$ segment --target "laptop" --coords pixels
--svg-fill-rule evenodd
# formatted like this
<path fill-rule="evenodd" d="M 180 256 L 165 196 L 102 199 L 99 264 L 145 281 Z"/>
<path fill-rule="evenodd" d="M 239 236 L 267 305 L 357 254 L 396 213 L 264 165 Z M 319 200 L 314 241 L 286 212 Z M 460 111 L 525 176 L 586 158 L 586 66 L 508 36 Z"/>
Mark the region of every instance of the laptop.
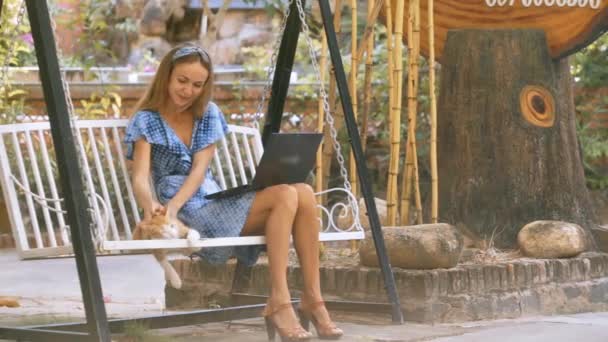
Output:
<path fill-rule="evenodd" d="M 315 163 L 317 151 L 323 136 L 321 133 L 272 133 L 269 138 L 260 161 L 256 168 L 256 172 L 252 181 L 248 184 L 206 195 L 205 199 L 218 199 L 237 195 L 252 191 L 259 190 L 274 185 L 300 183 L 305 182 L 308 175 Z"/>

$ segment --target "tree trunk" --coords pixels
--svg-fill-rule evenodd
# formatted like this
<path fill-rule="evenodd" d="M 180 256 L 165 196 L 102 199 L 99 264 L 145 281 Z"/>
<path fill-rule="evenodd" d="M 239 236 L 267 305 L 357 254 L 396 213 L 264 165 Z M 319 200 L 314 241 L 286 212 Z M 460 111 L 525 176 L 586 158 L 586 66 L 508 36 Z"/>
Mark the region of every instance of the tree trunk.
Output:
<path fill-rule="evenodd" d="M 576 133 L 571 77 L 567 60 L 551 60 L 544 33 L 538 30 L 457 30 L 448 33 L 443 59 L 438 114 L 438 145 L 440 216 L 443 221 L 462 227 L 482 239 L 489 240 L 494 236 L 494 243 L 500 247 L 517 247 L 517 232 L 527 223 L 537 220 L 560 220 L 577 223 L 589 230 L 596 222 L 586 187 Z"/>

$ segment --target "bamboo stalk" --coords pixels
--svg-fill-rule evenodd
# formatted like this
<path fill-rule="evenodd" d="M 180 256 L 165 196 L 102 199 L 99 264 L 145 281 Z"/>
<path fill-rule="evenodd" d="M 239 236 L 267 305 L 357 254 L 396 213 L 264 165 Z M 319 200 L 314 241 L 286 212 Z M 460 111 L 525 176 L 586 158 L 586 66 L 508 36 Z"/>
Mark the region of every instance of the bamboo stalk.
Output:
<path fill-rule="evenodd" d="M 419 20 L 416 20 L 416 12 L 419 11 L 419 0 L 412 0 L 409 2 L 408 21 L 408 88 L 407 92 L 408 106 L 408 131 L 407 138 L 408 146 L 406 152 L 406 159 L 405 178 L 402 184 L 403 188 L 401 206 L 401 215 L 408 224 L 411 193 L 411 186 L 412 178 L 417 179 L 416 136 L 415 138 L 416 126 L 417 100 L 418 78 L 418 61 L 419 49 L 416 44 L 417 40 L 419 46 Z M 414 191 L 419 193 L 419 185 L 414 182 L 414 187 L 418 189 Z"/>
<path fill-rule="evenodd" d="M 336 110 L 337 106 L 336 86 L 335 71 L 334 67 L 330 63 L 329 68 L 329 93 L 328 95 L 329 99 L 330 111 L 333 115 L 334 113 L 336 130 L 339 130 L 343 122 L 343 114 L 340 110 Z M 323 144 L 323 189 L 327 189 L 331 171 L 331 164 L 334 152 L 334 148 L 333 144 Z M 339 36 L 341 31 L 341 21 L 342 5 L 341 0 L 335 0 L 334 9 L 334 24 L 336 36 Z M 329 126 L 327 124 L 324 131 L 324 141 L 333 141 L 333 140 L 330 134 Z"/>
<path fill-rule="evenodd" d="M 390 226 L 396 225 L 397 201 L 397 180 L 399 168 L 400 145 L 401 103 L 403 64 L 403 44 L 401 38 L 403 34 L 403 19 L 404 5 L 403 0 L 397 0 L 395 12 L 394 40 L 393 61 L 394 65 L 393 72 L 393 80 L 394 84 L 393 93 L 394 100 L 392 101 L 393 105 L 391 109 L 391 123 L 390 128 L 391 134 L 391 140 L 389 166 L 389 183 L 390 187 L 387 191 L 389 195 L 389 201 L 387 201 L 387 219 Z"/>
<path fill-rule="evenodd" d="M 414 43 L 415 71 L 414 69 L 416 83 L 415 88 L 416 99 L 417 99 L 419 78 L 419 66 L 418 62 L 420 55 L 420 0 L 414 0 L 415 2 L 413 39 Z M 423 219 L 419 178 L 419 173 L 417 153 L 417 148 L 415 132 L 416 128 L 416 124 L 414 124 L 414 134 L 412 138 L 414 142 L 412 151 L 413 161 L 414 161 L 413 166 L 415 197 L 415 202 L 417 213 L 417 220 L 418 224 L 423 224 Z M 417 100 L 416 101 L 416 110 L 414 118 L 417 119 Z M 417 120 L 413 121 L 416 123 Z"/>
<path fill-rule="evenodd" d="M 393 19 L 391 2 L 390 0 L 385 3 L 386 18 L 387 52 L 387 67 L 388 83 L 389 105 L 387 115 L 387 126 L 389 130 L 389 145 L 392 140 L 392 111 L 394 100 L 394 82 L 393 75 L 394 71 L 393 52 L 393 30 L 392 17 Z M 388 206 L 394 193 L 393 188 L 395 184 L 391 184 L 391 179 L 387 177 L 387 190 L 386 194 L 387 208 L 387 219 L 392 210 L 397 210 Z"/>
<path fill-rule="evenodd" d="M 372 89 L 372 79 L 373 57 L 374 35 L 370 34 L 364 44 L 366 51 L 366 55 L 364 85 L 364 101 L 361 124 L 361 140 L 362 148 L 365 154 L 367 141 L 367 135 L 369 120 L 369 114 L 371 109 Z M 367 11 L 367 16 L 368 26 L 373 16 L 373 9 L 375 0 L 368 0 Z M 373 34 L 373 25 L 371 31 Z"/>
<path fill-rule="evenodd" d="M 350 4 L 351 6 L 351 59 L 350 82 L 350 87 L 349 87 L 352 104 L 353 114 L 356 122 L 358 115 L 357 83 L 358 65 L 359 65 L 357 57 L 357 26 L 358 22 L 357 13 L 357 0 L 351 0 Z M 354 159 L 354 154 L 351 149 L 349 161 L 349 176 L 351 184 L 351 190 L 354 196 L 357 197 L 358 191 L 358 182 L 355 157 Z"/>
<path fill-rule="evenodd" d="M 434 37 L 434 0 L 428 0 L 428 14 L 429 50 L 429 87 L 430 103 L 431 125 L 431 144 L 430 148 L 431 180 L 432 189 L 431 190 L 432 196 L 431 219 L 432 223 L 438 223 L 438 175 L 437 152 L 437 110 L 435 84 L 435 60 Z"/>
<path fill-rule="evenodd" d="M 368 42 L 374 31 L 374 26 L 376 22 L 383 5 L 384 5 L 384 0 L 378 0 L 376 1 L 372 1 L 372 5 L 368 5 L 368 13 L 367 22 L 364 31 L 364 33 L 360 41 L 362 42 L 359 46 L 357 52 L 357 59 L 361 62 L 363 55 L 367 50 L 367 46 L 363 42 Z"/>
<path fill-rule="evenodd" d="M 315 189 L 317 193 L 323 190 L 323 145 L 325 145 L 324 142 L 317 152 L 316 163 L 316 168 L 315 172 L 316 176 Z M 322 34 L 322 44 L 319 68 L 320 68 L 320 81 L 323 85 L 326 79 L 327 59 L 327 52 L 328 48 L 325 34 Z M 317 126 L 317 132 L 323 132 L 324 128 L 325 115 L 324 110 L 324 102 L 319 89 L 318 109 Z M 324 198 L 321 203 L 325 203 Z"/>

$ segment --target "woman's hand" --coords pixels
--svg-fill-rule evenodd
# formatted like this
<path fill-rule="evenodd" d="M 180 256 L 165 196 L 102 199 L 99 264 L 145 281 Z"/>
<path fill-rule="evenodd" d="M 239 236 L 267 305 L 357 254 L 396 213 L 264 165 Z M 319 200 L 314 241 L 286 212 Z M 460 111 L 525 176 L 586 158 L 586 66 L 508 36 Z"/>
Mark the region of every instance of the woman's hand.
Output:
<path fill-rule="evenodd" d="M 170 219 L 177 219 L 177 215 L 181 207 L 176 204 L 172 201 L 169 201 L 165 209 L 167 214 Z"/>
<path fill-rule="evenodd" d="M 158 215 L 166 213 L 166 209 L 163 205 L 156 201 L 152 201 L 148 207 L 148 208 L 144 209 L 144 220 L 150 219 L 154 215 Z"/>

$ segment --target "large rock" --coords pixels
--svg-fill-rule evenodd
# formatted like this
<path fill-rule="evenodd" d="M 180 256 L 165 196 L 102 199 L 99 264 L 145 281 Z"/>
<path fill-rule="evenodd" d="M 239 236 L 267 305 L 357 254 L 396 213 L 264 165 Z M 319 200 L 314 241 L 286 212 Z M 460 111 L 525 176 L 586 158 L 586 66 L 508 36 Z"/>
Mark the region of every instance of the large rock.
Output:
<path fill-rule="evenodd" d="M 392 266 L 408 269 L 423 269 L 450 268 L 456 266 L 458 262 L 463 249 L 463 237 L 454 226 L 443 223 L 399 227 L 386 227 L 382 229 L 388 256 Z M 378 260 L 374 244 L 370 233 L 367 233 L 359 251 L 361 264 L 365 266 L 379 267 Z"/>
<path fill-rule="evenodd" d="M 577 224 L 559 221 L 546 221 L 542 220 L 532 222 L 525 225 L 518 234 L 518 243 L 522 251 L 526 256 L 538 258 L 556 258 L 573 257 L 583 252 L 587 249 L 587 237 L 584 229 Z"/>

